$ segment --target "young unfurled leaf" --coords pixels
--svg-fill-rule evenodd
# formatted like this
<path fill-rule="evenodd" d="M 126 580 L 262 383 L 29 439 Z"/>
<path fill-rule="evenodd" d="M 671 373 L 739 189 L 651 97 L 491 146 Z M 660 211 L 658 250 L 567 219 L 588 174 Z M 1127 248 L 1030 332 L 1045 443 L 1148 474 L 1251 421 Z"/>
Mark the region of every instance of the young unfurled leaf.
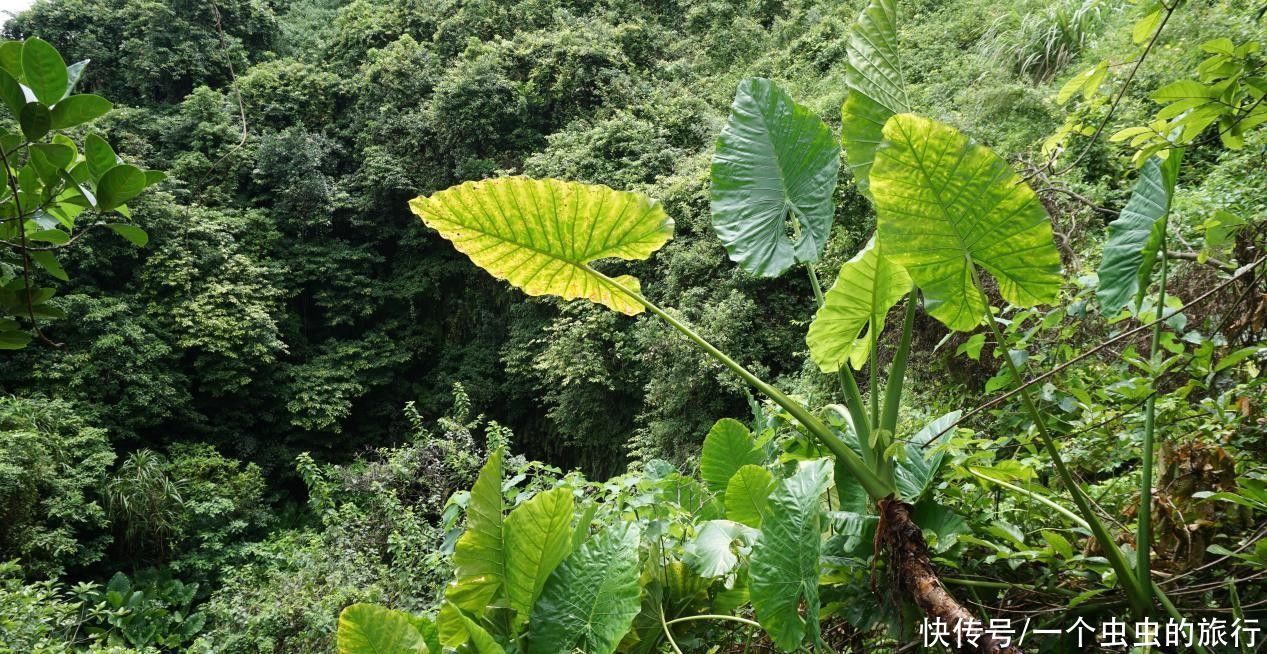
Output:
<path fill-rule="evenodd" d="M 429 650 L 420 631 L 416 628 L 409 614 L 372 604 L 354 604 L 345 608 L 339 616 L 336 641 L 339 654 L 428 654 Z"/>
<path fill-rule="evenodd" d="M 627 522 L 608 527 L 591 538 L 558 566 L 550 576 L 531 614 L 528 654 L 557 654 L 579 650 L 588 654 L 612 654 L 640 611 L 640 589 L 638 581 L 639 531 L 636 523 Z"/>
<path fill-rule="evenodd" d="M 411 199 L 411 210 L 484 270 L 531 295 L 553 295 L 568 299 L 588 299 L 631 316 L 643 312 L 643 305 L 593 271 L 587 264 L 599 259 L 646 259 L 672 237 L 673 223 L 659 203 L 636 193 L 617 191 L 605 186 L 555 180 L 510 177 L 463 183 L 430 196 Z M 638 280 L 623 275 L 613 281 L 635 293 L 639 291 Z"/>
<path fill-rule="evenodd" d="M 751 274 L 775 278 L 794 264 L 817 261 L 829 236 L 834 214 L 833 195 L 839 171 L 839 149 L 827 125 L 809 109 L 794 102 L 789 95 L 767 79 L 753 78 L 740 82 L 728 121 L 718 139 L 711 167 L 711 205 L 713 228 L 734 261 Z"/>
<path fill-rule="evenodd" d="M 997 280 L 1001 296 L 1013 305 L 1027 307 L 1054 301 L 1060 289 L 1060 263 L 1047 213 L 1032 190 L 996 154 L 950 126 L 908 113 L 890 118 L 871 173 L 871 186 L 877 211 L 877 232 L 886 256 L 903 266 L 923 293 L 928 312 L 953 330 L 970 330 L 981 322 L 986 307 L 972 279 L 970 265 L 985 269 Z"/>
<path fill-rule="evenodd" d="M 725 491 L 725 500 L 726 514 L 729 519 L 758 529 L 770 511 L 768 498 L 774 487 L 773 474 L 768 470 L 756 465 L 744 465 L 731 477 Z"/>
<path fill-rule="evenodd" d="M 67 67 L 61 56 L 53 46 L 38 38 L 33 37 L 25 40 L 21 53 L 22 71 L 28 86 L 40 102 L 46 106 L 52 106 L 63 98 L 67 92 L 69 77 Z"/>
<path fill-rule="evenodd" d="M 456 580 L 446 592 L 446 597 L 459 608 L 480 615 L 498 594 L 502 592 L 506 576 L 504 542 L 504 504 L 501 487 L 503 452 L 499 449 L 490 455 L 472 488 L 467 513 L 467 528 L 457 542 L 453 557 Z"/>
<path fill-rule="evenodd" d="M 1130 199 L 1119 216 L 1108 227 L 1108 235 L 1099 269 L 1099 285 L 1096 292 L 1105 315 L 1116 313 L 1129 303 L 1138 308 L 1149 285 L 1154 267 L 1163 243 L 1167 220 L 1176 183 L 1182 150 L 1174 150 L 1164 161 L 1155 156 L 1145 163 Z"/>
<path fill-rule="evenodd" d="M 736 420 L 728 418 L 723 418 L 715 423 L 707 435 L 703 444 L 700 462 L 700 477 L 714 493 L 724 493 L 731 478 L 742 466 L 760 464 L 763 459 L 762 452 L 757 448 L 748 428 Z"/>
<path fill-rule="evenodd" d="M 849 166 L 861 191 L 869 196 L 870 172 L 886 121 L 893 115 L 911 110 L 905 87 L 896 27 L 896 0 L 873 0 L 862 12 L 850 33 L 845 81 L 848 88 L 848 95 L 842 107 L 842 141 Z"/>
<path fill-rule="evenodd" d="M 814 643 L 818 640 L 820 606 L 818 590 L 822 533 L 820 499 L 831 484 L 831 460 L 820 459 L 802 463 L 796 473 L 784 480 L 770 497 L 771 512 L 762 524 L 760 537 L 753 547 L 750 566 L 752 604 L 759 622 L 777 646 L 786 651 L 794 650 L 803 643 Z"/>
<path fill-rule="evenodd" d="M 825 301 L 816 314 L 805 338 L 812 358 L 823 372 L 837 372 L 847 359 L 855 369 L 860 369 L 869 357 L 872 335 L 878 337 L 884 328 L 886 315 L 893 306 L 911 290 L 912 281 L 906 271 L 883 256 L 874 235 L 864 249 L 841 267 L 837 280 L 825 296 Z"/>
<path fill-rule="evenodd" d="M 573 492 L 567 488 L 557 488 L 538 494 L 510 512 L 505 521 L 506 588 L 510 606 L 526 618 L 530 613 L 549 575 L 571 551 L 571 524 L 574 508 Z"/>

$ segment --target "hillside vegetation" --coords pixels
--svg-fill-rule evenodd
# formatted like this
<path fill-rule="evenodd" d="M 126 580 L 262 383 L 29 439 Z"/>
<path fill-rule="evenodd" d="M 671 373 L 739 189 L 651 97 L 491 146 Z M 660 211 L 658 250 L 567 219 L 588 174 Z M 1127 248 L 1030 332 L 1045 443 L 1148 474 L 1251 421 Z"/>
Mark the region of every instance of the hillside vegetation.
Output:
<path fill-rule="evenodd" d="M 928 642 L 929 620 L 998 619 L 1063 630 L 1075 621 L 1225 620 L 1226 640 L 1191 643 L 1204 651 L 1255 651 L 1243 629 L 1267 616 L 1267 432 L 1261 376 L 1267 320 L 1263 243 L 1267 208 L 1267 21 L 1261 8 L 1229 0 L 848 0 L 39 0 L 6 23 L 0 51 L 0 249 L 0 653 L 495 654 L 911 651 Z M 1077 634 L 955 643 L 950 651 L 1129 651 L 1129 644 L 1080 645 Z"/>

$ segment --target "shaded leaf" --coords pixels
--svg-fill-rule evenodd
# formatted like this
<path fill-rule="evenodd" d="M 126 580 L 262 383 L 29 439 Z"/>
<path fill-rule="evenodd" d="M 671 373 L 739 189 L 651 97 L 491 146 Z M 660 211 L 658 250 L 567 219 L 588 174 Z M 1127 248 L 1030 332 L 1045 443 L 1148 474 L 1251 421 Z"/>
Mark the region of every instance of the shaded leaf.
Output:
<path fill-rule="evenodd" d="M 639 530 L 635 523 L 622 523 L 607 528 L 588 540 L 558 566 L 550 576 L 531 614 L 531 630 L 527 654 L 558 654 L 578 649 L 588 654 L 611 654 L 628 631 L 640 608 L 640 589 L 638 581 Z"/>
<path fill-rule="evenodd" d="M 446 597 L 459 608 L 480 615 L 502 590 L 506 574 L 503 537 L 504 521 L 503 515 L 504 505 L 501 488 L 503 472 L 503 452 L 499 449 L 491 454 L 479 474 L 472 488 L 467 513 L 467 528 L 457 542 L 453 557 L 456 581 L 446 592 Z"/>
<path fill-rule="evenodd" d="M 121 164 L 107 170 L 99 179 L 96 190 L 97 207 L 103 211 L 115 210 L 143 191 L 146 185 L 145 173 L 135 166 L 125 164 Z"/>
<path fill-rule="evenodd" d="M 833 195 L 839 168 L 839 149 L 827 125 L 809 109 L 794 102 L 789 95 L 767 79 L 753 78 L 741 81 L 727 123 L 717 141 L 711 167 L 711 205 L 713 228 L 734 261 L 751 274 L 776 277 L 794 264 L 817 261 L 829 236 L 834 214 Z"/>
<path fill-rule="evenodd" d="M 831 483 L 831 460 L 820 459 L 801 463 L 795 474 L 784 480 L 770 497 L 771 512 L 762 524 L 760 537 L 753 548 L 750 565 L 752 604 L 759 622 L 776 644 L 783 650 L 793 650 L 805 642 L 814 643 L 818 640 L 820 606 L 818 588 L 820 568 L 819 559 L 822 537 L 820 499 Z"/>
<path fill-rule="evenodd" d="M 69 76 L 66 64 L 55 48 L 50 44 L 36 37 L 25 39 L 22 49 L 22 71 L 28 86 L 43 105 L 52 106 L 64 97 L 68 88 Z"/>
<path fill-rule="evenodd" d="M 927 424 L 905 443 L 906 455 L 898 461 L 894 473 L 899 496 L 902 500 L 913 503 L 919 500 L 935 477 L 946 453 L 938 449 L 933 439 L 943 440 L 954 434 L 954 429 L 950 427 L 962 416 L 962 411 L 957 410 L 946 414 Z"/>
<path fill-rule="evenodd" d="M 51 109 L 51 129 L 63 129 L 76 126 L 90 121 L 105 115 L 114 107 L 106 98 L 91 94 L 82 94 L 69 97 L 59 102 Z"/>
<path fill-rule="evenodd" d="M 769 504 L 768 499 L 774 485 L 773 475 L 770 471 L 756 465 L 744 465 L 730 479 L 726 489 L 724 501 L 727 518 L 752 527 L 760 527 L 764 518 L 769 514 Z"/>
<path fill-rule="evenodd" d="M 1138 308 L 1149 285 L 1153 269 L 1162 245 L 1166 223 L 1175 188 L 1182 151 L 1176 149 L 1164 160 L 1154 156 L 1145 163 L 1128 202 L 1116 219 L 1110 223 L 1102 261 L 1099 268 L 1099 283 L 1097 297 L 1106 316 L 1115 313 L 1131 302 Z"/>

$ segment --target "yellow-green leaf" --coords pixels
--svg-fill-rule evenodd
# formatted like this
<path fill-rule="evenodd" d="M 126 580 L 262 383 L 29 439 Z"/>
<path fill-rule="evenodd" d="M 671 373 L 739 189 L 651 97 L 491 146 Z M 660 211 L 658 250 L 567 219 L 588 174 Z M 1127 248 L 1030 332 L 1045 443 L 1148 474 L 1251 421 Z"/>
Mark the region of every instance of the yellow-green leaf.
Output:
<path fill-rule="evenodd" d="M 911 290 L 912 280 L 905 270 L 882 255 L 874 235 L 864 249 L 841 267 L 837 280 L 828 292 L 809 329 L 806 339 L 812 357 L 823 372 L 836 372 L 847 359 L 855 369 L 860 369 L 869 357 L 872 334 L 877 337 L 883 331 L 887 312 Z"/>
<path fill-rule="evenodd" d="M 611 258 L 631 260 L 646 259 L 672 237 L 673 223 L 659 203 L 637 193 L 617 191 L 605 186 L 555 180 L 511 177 L 469 182 L 409 202 L 413 212 L 486 271 L 531 295 L 552 295 L 568 299 L 587 299 L 632 316 L 643 311 L 641 304 L 588 267 L 592 261 Z M 637 280 L 625 275 L 613 280 L 636 294 L 640 289 Z"/>
<path fill-rule="evenodd" d="M 557 488 L 538 494 L 510 512 L 505 521 L 506 584 L 510 606 L 524 618 L 528 616 L 550 574 L 571 551 L 571 524 L 574 508 L 573 492 L 567 488 Z"/>
<path fill-rule="evenodd" d="M 1002 298 L 1015 306 L 1028 307 L 1055 301 L 1061 285 L 1060 258 L 1053 242 L 1049 216 L 1030 187 L 996 154 L 950 126 L 911 114 L 900 114 L 888 120 L 870 177 L 877 214 L 877 232 L 886 256 L 904 268 L 924 294 L 926 310 L 953 330 L 968 330 L 980 324 L 986 308 L 972 278 L 972 266 L 987 270 L 997 281 Z"/>

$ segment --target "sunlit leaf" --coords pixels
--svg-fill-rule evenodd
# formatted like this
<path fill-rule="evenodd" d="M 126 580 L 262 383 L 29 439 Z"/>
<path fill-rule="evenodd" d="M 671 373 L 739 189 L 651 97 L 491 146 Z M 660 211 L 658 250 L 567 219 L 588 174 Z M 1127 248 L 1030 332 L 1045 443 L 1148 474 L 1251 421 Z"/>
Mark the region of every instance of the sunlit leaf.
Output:
<path fill-rule="evenodd" d="M 910 113 L 895 116 L 884 126 L 884 139 L 871 172 L 872 190 L 877 211 L 877 231 L 886 256 L 903 266 L 923 293 L 927 311 L 953 330 L 968 330 L 980 324 L 986 308 L 971 276 L 969 265 L 986 270 L 997 280 L 1001 297 L 1015 306 L 1027 307 L 1055 301 L 1060 288 L 1060 258 L 1052 240 L 1052 229 L 1047 213 L 1032 190 L 1011 169 L 1003 159 L 951 127 Z"/>
<path fill-rule="evenodd" d="M 510 606 L 524 617 L 528 616 L 550 574 L 571 551 L 571 524 L 574 508 L 572 490 L 565 488 L 556 488 L 536 495 L 510 512 L 505 521 L 506 586 Z"/>
<path fill-rule="evenodd" d="M 504 545 L 504 503 L 501 490 L 503 453 L 500 449 L 490 455 L 472 488 L 467 513 L 467 528 L 457 542 L 453 557 L 456 580 L 446 592 L 446 597 L 459 608 L 480 615 L 498 594 L 502 592 L 506 575 Z"/>
<path fill-rule="evenodd" d="M 603 259 L 646 259 L 672 237 L 673 224 L 659 203 L 635 193 L 612 190 L 606 186 L 519 177 L 468 182 L 410 202 L 411 210 L 484 270 L 531 295 L 553 295 L 569 299 L 585 298 L 629 315 L 643 312 L 643 305 L 590 270 L 589 263 Z M 640 291 L 637 279 L 623 275 L 614 281 L 634 292 Z"/>
<path fill-rule="evenodd" d="M 807 333 L 806 340 L 812 358 L 823 372 L 837 372 L 847 359 L 857 369 L 861 368 L 870 354 L 871 335 L 883 333 L 887 312 L 911 290 L 912 281 L 906 271 L 883 256 L 874 235 L 864 249 L 842 266 L 835 283 L 825 296 L 825 302 L 819 309 Z"/>
<path fill-rule="evenodd" d="M 67 67 L 61 56 L 52 45 L 36 37 L 25 39 L 22 51 L 22 70 L 27 84 L 40 102 L 47 106 L 52 106 L 64 97 L 68 87 L 69 77 Z"/>
<path fill-rule="evenodd" d="M 344 608 L 339 617 L 336 641 L 339 654 L 428 654 L 428 648 L 421 633 L 414 625 L 409 615 L 404 613 L 373 604 L 354 604 Z"/>
<path fill-rule="evenodd" d="M 842 108 L 842 140 L 848 164 L 861 191 L 869 194 L 869 176 L 885 123 L 891 116 L 911 110 L 905 87 L 896 24 L 896 0 L 872 0 L 859 16 L 850 33 L 847 50 L 848 56 L 845 77 L 848 94 Z"/>
<path fill-rule="evenodd" d="M 730 479 L 726 488 L 724 502 L 728 519 L 753 527 L 760 527 L 764 518 L 768 515 L 770 509 L 768 499 L 774 485 L 773 474 L 768 470 L 756 465 L 744 465 Z"/>
<path fill-rule="evenodd" d="M 704 522 L 695 538 L 685 546 L 683 561 L 703 578 L 714 578 L 730 574 L 740 560 L 735 550 L 740 547 L 751 547 L 758 533 L 755 529 L 740 523 L 728 520 L 713 520 Z"/>
<path fill-rule="evenodd" d="M 700 462 L 700 476 L 714 493 L 724 493 L 731 478 L 741 467 L 751 464 L 761 464 L 763 457 L 748 429 L 741 423 L 731 418 L 723 418 L 715 423 L 704 440 Z"/>

